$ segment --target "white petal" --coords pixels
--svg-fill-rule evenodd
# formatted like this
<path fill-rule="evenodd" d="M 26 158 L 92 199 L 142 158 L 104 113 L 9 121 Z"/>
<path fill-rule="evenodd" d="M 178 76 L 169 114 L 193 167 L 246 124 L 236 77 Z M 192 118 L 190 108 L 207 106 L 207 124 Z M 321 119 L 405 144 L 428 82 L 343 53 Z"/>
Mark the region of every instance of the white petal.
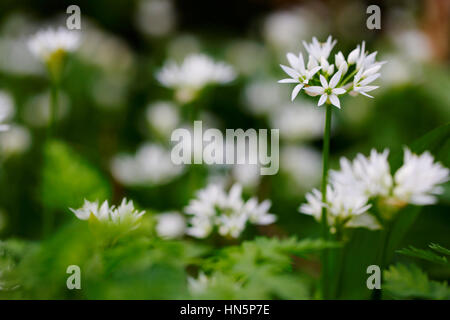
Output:
<path fill-rule="evenodd" d="M 291 98 L 292 102 L 296 97 L 304 85 L 302 84 L 300 84 L 296 86 L 295 87 L 292 92 Z"/>
<path fill-rule="evenodd" d="M 342 72 L 340 69 L 331 79 L 329 84 L 330 88 L 335 88 L 341 78 L 342 74 Z"/>
<path fill-rule="evenodd" d="M 318 102 L 318 106 L 320 106 L 326 102 L 328 97 L 326 94 L 325 94 L 321 95 L 321 96 Z"/>
<path fill-rule="evenodd" d="M 324 89 L 328 88 L 328 84 L 327 81 L 323 75 L 320 75 L 320 81 L 322 85 L 322 86 Z"/>
<path fill-rule="evenodd" d="M 294 78 L 298 78 L 300 75 L 297 71 L 293 69 L 283 65 L 280 65 L 283 70 L 291 77 Z"/>
<path fill-rule="evenodd" d="M 288 79 L 283 79 L 278 81 L 278 83 L 299 83 L 299 80 L 291 78 L 286 78 Z"/>
<path fill-rule="evenodd" d="M 287 53 L 287 58 L 290 64 L 293 68 L 298 68 L 299 63 L 297 62 L 299 62 L 297 56 L 292 53 Z"/>
<path fill-rule="evenodd" d="M 342 94 L 343 94 L 347 91 L 345 89 L 341 88 L 334 88 L 333 90 L 332 88 L 332 93 L 337 95 Z"/>
<path fill-rule="evenodd" d="M 380 75 L 379 73 L 377 74 L 375 74 L 361 81 L 360 84 L 362 86 L 364 86 L 372 82 L 377 79 Z"/>
<path fill-rule="evenodd" d="M 318 86 L 311 86 L 309 87 L 305 87 L 305 89 L 304 90 L 311 94 L 316 95 L 322 94 L 324 93 L 324 89 L 322 87 Z"/>
<path fill-rule="evenodd" d="M 337 107 L 340 108 L 340 102 L 338 98 L 335 94 L 331 94 L 329 97 L 331 103 Z"/>

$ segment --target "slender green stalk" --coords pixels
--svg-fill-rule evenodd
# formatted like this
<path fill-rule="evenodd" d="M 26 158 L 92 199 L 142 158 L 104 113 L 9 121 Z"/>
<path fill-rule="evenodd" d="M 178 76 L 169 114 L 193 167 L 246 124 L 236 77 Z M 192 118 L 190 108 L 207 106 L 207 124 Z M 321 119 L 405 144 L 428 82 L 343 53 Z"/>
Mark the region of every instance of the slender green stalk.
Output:
<path fill-rule="evenodd" d="M 323 155 L 322 182 L 321 181 L 322 202 L 326 204 L 328 178 L 329 158 L 330 137 L 330 133 L 332 113 L 332 108 L 330 104 L 326 104 L 326 114 L 322 153 Z M 323 250 L 322 255 L 322 277 L 321 281 L 322 289 L 322 299 L 328 299 L 329 275 L 329 267 L 328 250 Z M 327 218 L 327 208 L 323 207 L 322 209 L 321 220 L 322 237 L 325 241 L 329 239 L 329 232 Z"/>

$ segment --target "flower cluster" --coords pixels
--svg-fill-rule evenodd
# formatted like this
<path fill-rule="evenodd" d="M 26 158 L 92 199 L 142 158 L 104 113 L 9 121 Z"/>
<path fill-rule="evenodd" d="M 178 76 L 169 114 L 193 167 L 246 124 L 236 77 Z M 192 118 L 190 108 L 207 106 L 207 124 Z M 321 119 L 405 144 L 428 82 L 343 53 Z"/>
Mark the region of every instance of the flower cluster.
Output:
<path fill-rule="evenodd" d="M 201 89 L 210 84 L 225 84 L 235 79 L 236 74 L 233 68 L 228 64 L 221 62 L 216 62 L 206 55 L 200 54 L 191 54 L 185 58 L 181 65 L 179 65 L 173 61 L 168 61 L 156 75 L 159 82 L 163 85 L 176 90 L 176 97 L 182 102 L 188 102 L 194 99 L 197 94 Z"/>
<path fill-rule="evenodd" d="M 330 104 L 340 108 L 340 101 L 338 96 L 347 93 L 354 95 L 361 94 L 371 97 L 367 92 L 374 90 L 379 86 L 369 85 L 380 76 L 379 70 L 385 62 L 376 62 L 376 56 L 377 52 L 369 53 L 365 51 L 365 43 L 360 44 L 350 53 L 346 59 L 343 53 L 339 51 L 334 58 L 334 63 L 329 61 L 330 54 L 337 42 L 330 35 L 325 43 L 320 43 L 314 36 L 311 43 L 302 42 L 308 54 L 307 64 L 301 52 L 297 55 L 288 52 L 287 58 L 291 67 L 281 65 L 281 68 L 291 77 L 289 78 L 280 80 L 279 83 L 295 83 L 296 85 L 292 92 L 291 98 L 293 101 L 302 89 L 310 96 L 320 96 L 318 103 L 319 106 L 325 103 Z"/>
<path fill-rule="evenodd" d="M 247 201 L 242 200 L 242 187 L 238 184 L 233 185 L 228 193 L 219 184 L 211 184 L 197 193 L 197 198 L 191 201 L 185 209 L 186 214 L 192 215 L 190 222 L 190 226 L 187 231 L 188 235 L 198 238 L 207 238 L 216 226 L 220 235 L 238 238 L 248 222 L 258 225 L 265 225 L 273 223 L 276 219 L 275 215 L 268 213 L 271 203 L 268 199 L 259 204 L 256 198 L 252 198 Z"/>
<path fill-rule="evenodd" d="M 73 52 L 80 46 L 80 33 L 74 31 L 70 31 L 61 27 L 55 30 L 51 28 L 37 32 L 37 33 L 28 40 L 28 47 L 34 56 L 46 63 L 56 54 L 61 53 Z"/>
<path fill-rule="evenodd" d="M 326 207 L 328 212 L 327 219 L 334 232 L 339 227 L 363 227 L 374 229 L 380 227 L 376 219 L 367 212 L 370 207 L 369 201 L 376 198 L 381 199 L 383 204 L 387 205 L 396 210 L 409 204 L 418 205 L 426 205 L 436 203 L 436 196 L 444 191 L 439 185 L 448 181 L 450 170 L 435 162 L 433 156 L 428 152 L 419 155 L 413 154 L 407 147 L 404 152 L 404 163 L 392 177 L 388 161 L 389 150 L 384 150 L 381 154 L 372 149 L 369 158 L 360 154 L 351 162 L 343 157 L 340 162 L 341 167 L 339 171 L 330 170 L 330 183 L 327 187 L 327 198 L 326 203 L 322 203 L 322 194 L 317 189 L 306 195 L 307 203 L 300 206 L 300 212 L 314 216 L 317 220 L 321 219 L 322 207 Z"/>
<path fill-rule="evenodd" d="M 136 224 L 141 217 L 141 216 L 145 214 L 145 211 L 139 211 L 135 209 L 132 200 L 128 201 L 124 198 L 121 203 L 118 207 L 113 206 L 109 206 L 107 199 L 100 206 L 97 201 L 93 202 L 85 200 L 83 207 L 76 209 L 69 208 L 75 215 L 78 219 L 83 220 L 87 220 L 93 218 L 101 222 L 116 224 L 129 223 Z"/>

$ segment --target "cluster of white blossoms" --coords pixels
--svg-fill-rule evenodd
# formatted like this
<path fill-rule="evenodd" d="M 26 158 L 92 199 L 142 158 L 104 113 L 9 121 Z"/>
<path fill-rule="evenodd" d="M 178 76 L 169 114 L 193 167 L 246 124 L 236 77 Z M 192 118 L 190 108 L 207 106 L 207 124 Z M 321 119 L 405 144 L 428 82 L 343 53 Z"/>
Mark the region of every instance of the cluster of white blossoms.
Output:
<path fill-rule="evenodd" d="M 62 27 L 56 29 L 50 28 L 39 31 L 28 40 L 28 47 L 33 55 L 44 62 L 48 62 L 54 54 L 72 52 L 78 48 L 80 44 L 80 33 L 76 31 L 71 31 Z"/>
<path fill-rule="evenodd" d="M 97 201 L 93 202 L 85 200 L 83 207 L 76 209 L 69 208 L 76 216 L 79 220 L 87 220 L 94 216 L 98 221 L 116 224 L 120 224 L 124 222 L 134 224 L 145 214 L 145 211 L 139 211 L 135 209 L 132 200 L 128 201 L 125 197 L 121 203 L 118 207 L 113 206 L 109 206 L 107 199 L 100 206 Z"/>
<path fill-rule="evenodd" d="M 385 62 L 376 62 L 376 56 L 377 52 L 369 53 L 365 51 L 365 43 L 360 44 L 350 53 L 346 59 L 342 52 L 335 53 L 334 63 L 329 61 L 330 54 L 337 42 L 330 35 L 325 43 L 321 43 L 314 36 L 311 43 L 303 43 L 308 55 L 307 64 L 301 52 L 297 55 L 288 52 L 287 58 L 291 67 L 281 65 L 281 68 L 291 77 L 289 78 L 280 80 L 279 83 L 296 83 L 290 99 L 294 100 L 298 93 L 303 89 L 305 93 L 311 96 L 320 96 L 318 103 L 319 106 L 325 103 L 330 104 L 340 108 L 340 101 L 338 96 L 347 93 L 354 95 L 361 94 L 371 97 L 367 92 L 374 90 L 379 86 L 369 85 L 380 76 L 379 70 Z"/>
<path fill-rule="evenodd" d="M 395 209 L 403 207 L 408 204 L 419 205 L 429 205 L 437 202 L 436 196 L 444 191 L 439 185 L 449 181 L 449 169 L 434 161 L 433 156 L 428 152 L 418 155 L 412 153 L 409 149 L 405 148 L 403 164 L 392 177 L 388 160 L 389 151 L 385 149 L 382 153 L 372 150 L 368 158 L 359 153 L 352 162 L 345 158 L 340 161 L 341 169 L 338 171 L 330 170 L 330 183 L 327 188 L 327 198 L 326 203 L 322 203 L 322 194 L 317 189 L 306 195 L 307 203 L 300 206 L 300 212 L 313 216 L 320 222 L 322 207 L 326 207 L 328 212 L 328 222 L 334 231 L 337 227 L 363 227 L 374 229 L 379 227 L 377 220 L 367 212 L 370 207 L 369 201 L 376 198 L 383 199 L 383 203 Z"/>
<path fill-rule="evenodd" d="M 168 61 L 156 75 L 158 81 L 165 86 L 176 90 L 176 96 L 179 101 L 184 102 L 188 102 L 192 100 L 201 89 L 210 84 L 224 84 L 230 82 L 236 78 L 236 73 L 231 66 L 223 62 L 216 62 L 206 55 L 200 54 L 191 54 L 186 57 L 180 65 L 173 61 Z"/>
<path fill-rule="evenodd" d="M 276 216 L 268 212 L 271 205 L 270 200 L 265 200 L 259 204 L 256 198 L 252 198 L 247 201 L 242 200 L 242 187 L 238 184 L 233 185 L 228 193 L 224 189 L 220 184 L 210 184 L 204 189 L 200 190 L 197 194 L 197 198 L 191 201 L 185 209 L 186 214 L 192 215 L 189 221 L 190 225 L 186 232 L 189 235 L 198 238 L 205 238 L 211 234 L 216 227 L 220 235 L 235 238 L 239 237 L 248 222 L 258 225 L 267 225 L 272 223 L 276 220 Z"/>
<path fill-rule="evenodd" d="M 171 160 L 171 153 L 163 147 L 157 144 L 146 143 L 139 148 L 135 155 L 121 154 L 114 157 L 111 162 L 111 170 L 114 177 L 116 179 L 123 184 L 129 186 L 156 185 L 165 184 L 182 174 L 184 170 L 184 166 L 180 165 L 175 165 Z"/>
<path fill-rule="evenodd" d="M 15 109 L 13 101 L 11 96 L 7 93 L 3 91 L 0 91 L 0 132 L 9 130 L 9 126 L 7 123 L 12 117 L 15 113 Z"/>

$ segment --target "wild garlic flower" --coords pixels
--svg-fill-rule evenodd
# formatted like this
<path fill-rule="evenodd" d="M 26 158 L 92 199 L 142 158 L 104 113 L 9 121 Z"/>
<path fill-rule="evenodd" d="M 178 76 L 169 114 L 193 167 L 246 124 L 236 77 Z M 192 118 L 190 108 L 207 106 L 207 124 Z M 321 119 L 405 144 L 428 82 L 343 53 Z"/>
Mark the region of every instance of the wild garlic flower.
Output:
<path fill-rule="evenodd" d="M 299 212 L 313 216 L 317 221 L 321 221 L 322 207 L 327 208 L 327 220 L 332 232 L 336 232 L 339 228 L 346 227 L 362 227 L 370 229 L 378 229 L 379 225 L 375 218 L 366 213 L 371 206 L 368 202 L 368 198 L 357 190 L 328 185 L 327 188 L 327 198 L 326 203 L 322 203 L 322 193 L 316 189 L 306 195 L 307 204 L 300 205 Z"/>
<path fill-rule="evenodd" d="M 229 65 L 223 62 L 216 62 L 206 55 L 200 54 L 191 54 L 186 57 L 183 62 L 179 65 L 173 61 L 168 61 L 156 75 L 157 80 L 164 86 L 176 90 L 176 97 L 181 102 L 189 102 L 194 99 L 199 91 L 206 86 L 210 84 L 223 84 L 228 83 L 236 78 L 236 74 L 233 68 Z"/>
<path fill-rule="evenodd" d="M 372 149 L 368 158 L 361 154 L 358 154 L 355 159 L 351 162 L 347 159 L 343 157 L 340 160 L 340 170 L 330 170 L 330 176 L 331 182 L 335 185 L 340 185 L 349 188 L 359 189 L 366 197 L 388 196 L 393 185 L 393 180 L 390 171 L 390 167 L 388 161 L 389 150 L 385 149 L 382 153 L 378 153 L 375 149 Z"/>
<path fill-rule="evenodd" d="M 248 222 L 258 225 L 265 225 L 273 223 L 276 219 L 275 215 L 268 213 L 271 204 L 268 199 L 260 203 L 254 198 L 252 198 L 246 202 L 242 198 L 242 186 L 238 184 L 233 185 L 228 193 L 224 189 L 220 184 L 211 184 L 204 189 L 200 190 L 197 194 L 197 198 L 192 200 L 185 209 L 186 214 L 193 215 L 189 222 L 191 226 L 187 229 L 187 234 L 197 238 L 205 238 L 210 235 L 214 228 L 217 228 L 220 235 L 236 238 L 241 234 Z"/>
<path fill-rule="evenodd" d="M 438 186 L 450 180 L 449 173 L 450 171 L 439 163 L 434 163 L 434 158 L 428 151 L 420 155 L 413 154 L 407 147 L 404 151 L 404 163 L 402 167 L 398 169 L 394 176 L 395 186 L 393 192 L 393 198 L 398 201 L 418 205 L 427 205 L 437 203 L 436 195 L 441 194 L 444 188 Z"/>
<path fill-rule="evenodd" d="M 135 155 L 121 154 L 114 157 L 111 162 L 111 170 L 114 177 L 116 179 L 123 184 L 129 186 L 144 186 L 159 185 L 167 183 L 179 176 L 184 172 L 184 167 L 181 165 L 174 165 L 171 160 L 170 152 L 163 147 L 157 144 L 146 143 L 139 148 Z"/>
<path fill-rule="evenodd" d="M 4 91 L 0 91 L 0 132 L 5 131 L 9 129 L 9 124 L 5 124 L 11 119 L 15 112 L 15 109 L 13 101 L 10 95 Z"/>
<path fill-rule="evenodd" d="M 291 53 L 286 54 L 291 67 L 281 65 L 281 67 L 291 78 L 280 80 L 279 83 L 298 83 L 294 88 L 291 95 L 293 101 L 302 89 L 308 94 L 312 96 L 320 95 L 318 105 L 331 104 L 340 108 L 340 102 L 338 96 L 345 93 L 353 95 L 361 94 L 372 97 L 366 93 L 375 90 L 378 86 L 369 85 L 380 76 L 379 71 L 385 62 L 376 62 L 376 56 L 377 52 L 371 53 L 366 52 L 364 42 L 351 52 L 346 60 L 343 52 L 338 52 L 334 57 L 334 63 L 329 60 L 331 52 L 337 42 L 330 35 L 325 43 L 321 43 L 314 37 L 311 43 L 302 42 L 309 56 L 308 66 L 305 68 L 302 52 L 297 56 Z"/>
<path fill-rule="evenodd" d="M 100 206 L 97 201 L 93 202 L 86 200 L 85 201 L 82 208 L 76 209 L 69 208 L 75 215 L 78 219 L 83 220 L 87 220 L 93 218 L 101 222 L 116 224 L 119 224 L 127 222 L 136 223 L 146 211 L 139 211 L 135 209 L 132 200 L 128 201 L 124 198 L 121 203 L 118 207 L 113 206 L 109 206 L 107 199 Z"/>
<path fill-rule="evenodd" d="M 157 221 L 156 230 L 157 234 L 161 237 L 167 239 L 179 238 L 185 234 L 186 226 L 186 222 L 184 216 L 177 212 L 165 212 L 156 216 Z"/>
<path fill-rule="evenodd" d="M 66 53 L 75 51 L 80 45 L 80 33 L 68 30 L 65 28 L 60 27 L 57 29 L 49 28 L 45 30 L 40 30 L 28 40 L 28 47 L 32 54 L 43 62 L 47 63 L 56 55 L 64 54 Z"/>
<path fill-rule="evenodd" d="M 328 222 L 333 229 L 337 226 L 352 227 L 366 227 L 372 229 L 378 224 L 375 218 L 365 212 L 370 208 L 369 201 L 379 199 L 381 216 L 387 219 L 391 218 L 392 213 L 408 204 L 419 205 L 425 205 L 437 203 L 436 195 L 442 193 L 443 189 L 439 185 L 450 180 L 449 174 L 450 170 L 435 162 L 433 157 L 428 151 L 420 155 L 413 154 L 409 149 L 405 148 L 404 163 L 392 177 L 388 159 L 389 150 L 384 150 L 381 154 L 372 149 L 369 157 L 359 154 L 352 162 L 345 158 L 340 159 L 341 170 L 330 170 L 330 183 L 327 188 L 327 202 L 322 204 L 322 195 L 317 189 L 306 195 L 307 203 L 300 206 L 300 212 L 314 216 L 317 220 L 321 220 L 321 208 L 325 206 L 328 210 Z M 359 216 L 356 220 L 351 216 Z"/>

